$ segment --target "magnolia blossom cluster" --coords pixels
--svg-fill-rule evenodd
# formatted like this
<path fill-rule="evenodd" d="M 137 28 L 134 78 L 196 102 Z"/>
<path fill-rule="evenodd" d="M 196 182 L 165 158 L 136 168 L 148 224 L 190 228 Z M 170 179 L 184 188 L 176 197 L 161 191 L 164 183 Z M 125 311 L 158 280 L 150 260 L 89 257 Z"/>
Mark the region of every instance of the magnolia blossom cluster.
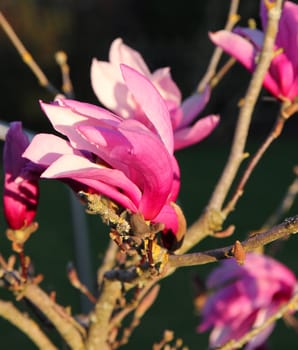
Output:
<path fill-rule="evenodd" d="M 295 275 L 285 266 L 270 257 L 254 253 L 248 253 L 246 257 L 244 265 L 239 265 L 234 258 L 222 262 L 220 267 L 216 268 L 209 276 L 207 280 L 207 287 L 210 292 L 202 311 L 202 321 L 197 330 L 201 332 L 212 329 L 210 336 L 210 346 L 213 348 L 219 347 L 232 339 L 238 340 L 252 329 L 260 326 L 271 316 L 286 302 L 292 297 L 297 287 L 297 281 Z M 264 343 L 273 330 L 274 323 L 272 323 L 248 343 L 245 349 L 250 350 L 256 349 Z"/>
<path fill-rule="evenodd" d="M 118 204 L 134 213 L 139 213 L 148 221 L 164 224 L 164 233 L 175 235 L 179 229 L 179 217 L 173 204 L 178 196 L 180 185 L 180 171 L 173 150 L 198 142 L 211 133 L 218 123 L 218 116 L 212 115 L 201 119 L 191 127 L 191 123 L 209 100 L 209 88 L 202 95 L 197 94 L 181 104 L 181 93 L 172 79 L 168 68 L 161 69 L 151 75 L 140 54 L 123 44 L 120 38 L 113 42 L 110 52 L 111 63 L 94 61 L 91 70 L 91 78 L 93 87 L 100 100 L 109 110 L 90 104 L 58 97 L 52 104 L 40 102 L 41 107 L 56 130 L 67 139 L 51 134 L 39 134 L 33 138 L 31 143 L 22 149 L 24 155 L 18 157 L 20 165 L 28 176 L 37 174 L 42 178 L 60 179 L 69 185 L 77 192 L 81 190 L 106 196 Z M 10 199 L 15 193 L 4 193 L 4 205 L 7 211 L 15 211 Z M 15 185 L 13 178 L 9 186 Z M 15 226 L 9 221 L 10 227 Z M 11 128 L 10 133 L 16 132 Z"/>
<path fill-rule="evenodd" d="M 30 143 L 23 131 L 19 122 L 12 123 L 7 135 L 4 151 L 4 214 L 11 230 L 22 230 L 32 223 L 36 214 L 38 199 L 38 180 L 44 178 L 62 180 L 76 192 L 83 191 L 106 196 L 123 208 L 142 215 L 145 220 L 164 224 L 164 233 L 176 234 L 179 230 L 179 218 L 174 204 L 178 197 L 180 185 L 180 170 L 173 152 L 201 141 L 211 133 L 220 121 L 218 115 L 211 115 L 195 120 L 208 102 L 210 95 L 209 85 L 201 94 L 197 93 L 182 101 L 181 93 L 171 76 L 169 68 L 161 68 L 152 73 L 139 53 L 126 45 L 119 37 L 110 45 L 109 62 L 93 60 L 91 67 L 91 83 L 98 100 L 106 108 L 60 97 L 51 103 L 40 102 L 41 107 L 55 129 L 62 137 L 51 134 L 37 134 Z M 208 277 L 207 286 L 212 291 L 202 311 L 202 322 L 198 328 L 199 333 L 211 329 L 210 346 L 217 347 L 232 339 L 239 339 L 252 328 L 260 325 L 293 295 L 297 282 L 293 273 L 284 266 L 271 258 L 251 253 L 247 255 L 245 265 L 241 266 L 233 260 L 227 260 Z M 298 5 L 285 1 L 275 45 L 275 54 L 264 80 L 264 86 L 278 99 L 293 102 L 298 94 L 297 56 Z M 221 31 L 210 34 L 211 40 L 234 57 L 250 71 L 254 71 L 264 38 L 264 32 L 258 29 L 236 28 L 233 32 Z M 248 344 L 247 349 L 255 349 L 266 340 L 274 326 L 270 326 Z M 261 10 L 262 27 L 266 29 L 268 1 L 261 1 Z"/>

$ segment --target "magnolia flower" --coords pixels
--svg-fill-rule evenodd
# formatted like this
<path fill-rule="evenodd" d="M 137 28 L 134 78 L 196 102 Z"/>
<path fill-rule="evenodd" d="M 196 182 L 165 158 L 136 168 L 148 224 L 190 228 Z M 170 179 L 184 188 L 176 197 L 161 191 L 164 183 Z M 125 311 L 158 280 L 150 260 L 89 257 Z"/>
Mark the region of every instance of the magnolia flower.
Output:
<path fill-rule="evenodd" d="M 298 65 L 297 46 L 298 24 L 298 5 L 288 1 L 285 1 L 279 24 L 279 28 L 275 43 L 275 53 L 268 71 L 265 76 L 263 83 L 266 89 L 276 97 L 282 100 L 288 100 L 293 101 L 298 94 Z M 256 29 L 245 28 L 237 27 L 233 33 L 223 30 L 210 34 L 211 40 L 225 51 L 236 59 L 250 71 L 254 71 L 264 39 L 264 31 Z M 264 0 L 261 3 L 260 12 L 263 30 L 265 30 L 267 23 L 268 11 Z"/>
<path fill-rule="evenodd" d="M 211 273 L 207 281 L 207 288 L 214 292 L 207 299 L 202 311 L 202 323 L 198 326 L 198 331 L 202 332 L 212 328 L 210 339 L 210 346 L 213 348 L 219 347 L 231 339 L 237 340 L 243 336 L 250 330 L 261 325 L 268 318 L 278 310 L 281 305 L 289 300 L 293 294 L 297 281 L 293 273 L 285 266 L 270 257 L 253 253 L 248 253 L 244 265 L 239 265 L 234 259 L 226 260 L 217 268 Z M 258 346 L 262 345 L 273 330 L 274 324 L 272 324 L 250 341 L 246 346 L 246 350 L 256 349 Z"/>
<path fill-rule="evenodd" d="M 66 99 L 59 99 L 54 104 L 41 103 L 41 107 L 56 130 L 66 136 L 68 140 L 49 134 L 38 134 L 32 141 L 23 156 L 31 161 L 42 170 L 41 177 L 62 179 L 68 181 L 76 190 L 85 189 L 106 196 L 134 213 L 141 213 L 145 219 L 165 224 L 166 229 L 175 233 L 178 229 L 178 221 L 176 212 L 171 203 L 176 200 L 180 185 L 179 170 L 176 160 L 173 155 L 173 132 L 167 107 L 159 93 L 147 78 L 128 66 L 121 66 L 123 78 L 128 89 L 144 112 L 145 124 L 134 118 L 124 119 L 100 107 L 85 103 Z M 145 125 L 150 123 L 150 129 Z"/>
<path fill-rule="evenodd" d="M 91 67 L 91 81 L 94 92 L 101 103 L 108 108 L 124 118 L 132 118 L 140 120 L 143 122 L 147 120 L 142 107 L 131 93 L 123 80 L 120 68 L 120 64 L 125 64 L 133 68 L 145 76 L 156 88 L 164 100 L 170 113 L 171 121 L 174 131 L 174 144 L 175 150 L 183 148 L 198 142 L 202 140 L 210 134 L 217 125 L 219 121 L 219 117 L 215 115 L 210 115 L 197 121 L 192 125 L 196 117 L 203 109 L 209 100 L 210 94 L 210 90 L 209 86 L 200 94 L 197 93 L 188 98 L 181 104 L 181 92 L 171 77 L 170 70 L 168 67 L 159 69 L 151 73 L 140 53 L 134 50 L 123 43 L 122 39 L 118 38 L 112 42 L 110 49 L 109 56 L 110 62 L 100 61 L 93 59 Z"/>
<path fill-rule="evenodd" d="M 10 228 L 14 230 L 24 229 L 32 223 L 35 217 L 37 208 L 39 191 L 38 186 L 37 176 L 33 173 L 26 171 L 26 167 L 29 162 L 26 159 L 22 158 L 22 154 L 29 144 L 29 140 L 22 130 L 22 126 L 21 122 L 12 122 L 6 136 L 3 158 L 4 160 L 4 192 L 3 199 L 4 215 Z"/>

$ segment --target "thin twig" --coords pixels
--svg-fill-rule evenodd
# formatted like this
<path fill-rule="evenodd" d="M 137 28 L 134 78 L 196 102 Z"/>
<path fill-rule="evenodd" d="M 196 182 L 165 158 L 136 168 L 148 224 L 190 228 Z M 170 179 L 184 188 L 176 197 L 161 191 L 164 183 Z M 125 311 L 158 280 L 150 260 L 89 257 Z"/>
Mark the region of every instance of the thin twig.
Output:
<path fill-rule="evenodd" d="M 272 59 L 275 39 L 278 27 L 278 21 L 280 17 L 281 11 L 282 0 L 277 0 L 274 7 L 268 11 L 268 24 L 266 29 L 263 47 L 260 53 L 259 61 L 251 79 L 244 101 L 243 105 L 240 111 L 232 146 L 230 155 L 224 170 L 207 207 L 221 209 L 224 201 L 234 179 L 244 156 L 244 149 L 246 142 L 252 115 L 257 99 L 261 90 L 263 81 Z"/>
<path fill-rule="evenodd" d="M 74 92 L 72 83 L 70 77 L 70 70 L 69 66 L 67 62 L 67 54 L 63 51 L 57 51 L 55 55 L 56 62 L 57 62 L 61 70 L 62 79 L 63 83 L 62 86 L 62 90 L 67 97 L 69 98 L 73 98 L 74 96 Z"/>
<path fill-rule="evenodd" d="M 274 225 L 289 211 L 293 204 L 298 193 L 298 166 L 295 166 L 294 169 L 295 177 L 294 179 L 288 188 L 280 204 L 266 221 L 262 228 L 262 229 L 266 229 L 273 226 Z"/>
<path fill-rule="evenodd" d="M 237 202 L 243 193 L 246 184 L 250 176 L 260 160 L 266 151 L 270 146 L 273 142 L 275 140 L 279 137 L 283 129 L 286 119 L 280 115 L 277 120 L 273 128 L 261 146 L 252 158 L 247 167 L 238 185 L 234 194 L 231 199 L 223 210 L 224 216 L 226 216 L 234 209 Z"/>
<path fill-rule="evenodd" d="M 18 310 L 13 303 L 6 301 L 0 300 L 0 316 L 4 318 L 8 321 L 12 323 L 13 325 L 19 329 L 30 338 L 37 347 L 42 350 L 58 350 L 58 348 L 50 341 L 46 335 L 40 328 L 36 322 Z"/>
<path fill-rule="evenodd" d="M 250 341 L 256 336 L 266 329 L 266 328 L 279 319 L 285 314 L 290 311 L 293 311 L 298 309 L 298 294 L 295 294 L 289 301 L 278 309 L 278 311 L 268 318 L 261 326 L 254 328 L 239 339 L 237 340 L 231 340 L 221 347 L 217 349 L 220 350 L 230 350 L 239 349 L 241 348 Z"/>
<path fill-rule="evenodd" d="M 115 242 L 111 239 L 109 243 L 108 247 L 105 253 L 104 259 L 101 266 L 99 268 L 97 272 L 97 279 L 98 287 L 100 287 L 103 281 L 104 276 L 105 272 L 106 272 L 114 267 L 116 260 L 116 254 L 118 250 L 118 247 Z"/>
<path fill-rule="evenodd" d="M 211 58 L 209 65 L 205 74 L 199 83 L 197 88 L 198 92 L 201 92 L 205 90 L 206 86 L 211 80 L 215 74 L 217 66 L 223 52 L 222 48 L 216 47 Z M 232 29 L 239 19 L 239 17 L 237 14 L 238 9 L 239 5 L 239 0 L 231 0 L 231 2 L 227 20 L 224 29 L 228 31 L 232 30 Z"/>
<path fill-rule="evenodd" d="M 268 24 L 266 30 L 263 46 L 259 58 L 258 64 L 252 76 L 244 101 L 243 105 L 240 111 L 229 158 L 211 197 L 206 209 L 199 219 L 190 226 L 185 236 L 184 242 L 180 252 L 184 252 L 190 249 L 205 237 L 217 230 L 221 230 L 221 226 L 225 219 L 225 215 L 221 211 L 224 202 L 238 171 L 241 163 L 245 156 L 244 150 L 247 138 L 253 110 L 261 89 L 264 77 L 269 67 L 272 58 L 275 39 L 278 27 L 278 23 L 281 13 L 282 0 L 277 0 L 272 8 L 268 12 Z"/>
<path fill-rule="evenodd" d="M 25 47 L 9 23 L 6 19 L 0 10 L 0 24 L 10 40 L 20 55 L 25 64 L 29 67 L 38 80 L 41 86 L 47 89 L 51 93 L 55 95 L 59 94 L 59 91 L 52 85 L 34 59 L 30 53 Z"/>
<path fill-rule="evenodd" d="M 236 62 L 236 60 L 232 57 L 228 59 L 228 60 L 219 70 L 213 77 L 211 80 L 210 84 L 212 88 L 216 86 L 222 79 L 232 67 Z"/>
<path fill-rule="evenodd" d="M 269 230 L 261 233 L 256 233 L 252 236 L 245 240 L 241 242 L 241 244 L 245 252 L 252 251 L 258 248 L 268 244 L 279 239 L 288 237 L 289 236 L 298 233 L 298 215 L 290 218 L 285 219 L 280 225 L 275 226 Z M 168 267 L 173 268 L 188 266 L 200 265 L 218 261 L 224 259 L 231 258 L 234 256 L 233 251 L 234 244 L 229 246 L 203 252 L 202 252 L 179 255 L 170 255 L 168 262 Z"/>

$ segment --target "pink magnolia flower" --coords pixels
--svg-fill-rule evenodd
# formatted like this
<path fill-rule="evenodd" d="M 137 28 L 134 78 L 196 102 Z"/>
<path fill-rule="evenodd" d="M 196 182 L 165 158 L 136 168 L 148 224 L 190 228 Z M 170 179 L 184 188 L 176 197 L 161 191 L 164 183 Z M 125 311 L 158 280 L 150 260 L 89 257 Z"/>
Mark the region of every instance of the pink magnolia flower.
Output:
<path fill-rule="evenodd" d="M 146 123 L 142 123 L 136 119 L 124 119 L 100 107 L 85 103 L 66 99 L 61 99 L 52 104 L 40 102 L 43 109 L 55 129 L 65 136 L 67 140 L 48 134 L 39 134 L 32 141 L 23 156 L 31 161 L 44 170 L 41 175 L 42 178 L 55 178 L 69 181 L 78 190 L 88 188 L 92 191 L 106 196 L 135 213 L 141 213 L 147 221 L 164 223 L 167 229 L 175 233 L 178 229 L 177 215 L 171 203 L 177 199 L 180 183 L 179 167 L 173 154 L 173 132 L 167 107 L 159 93 L 147 78 L 128 66 L 121 66 L 123 78 L 129 90 L 143 110 Z M 145 124 L 151 124 L 149 129 Z"/>
<path fill-rule="evenodd" d="M 244 265 L 240 265 L 233 259 L 223 261 L 220 267 L 216 268 L 209 276 L 207 282 L 207 287 L 214 292 L 208 298 L 202 310 L 202 323 L 198 326 L 198 331 L 202 332 L 212 328 L 210 339 L 210 346 L 213 348 L 221 346 L 228 341 L 232 339 L 239 339 L 250 330 L 254 327 L 258 327 L 268 318 L 277 311 L 279 307 L 290 299 L 294 292 L 297 281 L 293 273 L 285 266 L 270 257 L 253 253 L 248 253 Z M 246 347 L 246 350 L 254 349 L 263 344 L 272 331 L 274 325 L 267 328 L 249 342 Z"/>
<path fill-rule="evenodd" d="M 93 59 L 91 67 L 91 81 L 94 92 L 101 103 L 108 108 L 124 118 L 134 118 L 148 123 L 147 119 L 141 106 L 131 93 L 123 80 L 120 68 L 120 64 L 125 64 L 133 68 L 145 76 L 156 88 L 163 98 L 170 112 L 171 121 L 174 131 L 174 146 L 176 150 L 189 146 L 202 140 L 210 134 L 217 125 L 219 121 L 219 117 L 215 115 L 211 115 L 200 119 L 192 125 L 196 117 L 203 109 L 209 100 L 210 94 L 210 90 L 209 86 L 200 94 L 196 93 L 181 103 L 181 92 L 171 77 L 170 70 L 168 67 L 159 69 L 151 73 L 140 53 L 136 51 L 124 44 L 121 38 L 117 38 L 112 43 L 110 48 L 109 57 L 110 62 L 100 61 Z"/>
<path fill-rule="evenodd" d="M 3 158 L 4 158 L 4 192 L 3 197 L 4 215 L 10 228 L 14 230 L 23 229 L 30 225 L 33 221 L 35 217 L 37 208 L 39 191 L 38 184 L 38 179 L 36 175 L 30 172 L 26 171 L 26 167 L 29 162 L 26 159 L 22 158 L 22 154 L 29 144 L 29 140 L 23 131 L 21 122 L 12 122 L 6 136 Z"/>
<path fill-rule="evenodd" d="M 279 24 L 279 28 L 275 43 L 275 54 L 263 83 L 266 89 L 276 97 L 282 100 L 288 100 L 293 101 L 298 94 L 298 58 L 297 54 L 298 16 L 298 5 L 289 1 L 285 1 Z M 223 30 L 210 34 L 211 40 L 225 51 L 236 59 L 246 68 L 250 71 L 254 71 L 264 38 L 264 32 L 260 30 L 256 29 L 237 27 L 233 33 Z M 263 30 L 267 24 L 267 9 L 263 0 L 261 2 L 260 12 Z"/>

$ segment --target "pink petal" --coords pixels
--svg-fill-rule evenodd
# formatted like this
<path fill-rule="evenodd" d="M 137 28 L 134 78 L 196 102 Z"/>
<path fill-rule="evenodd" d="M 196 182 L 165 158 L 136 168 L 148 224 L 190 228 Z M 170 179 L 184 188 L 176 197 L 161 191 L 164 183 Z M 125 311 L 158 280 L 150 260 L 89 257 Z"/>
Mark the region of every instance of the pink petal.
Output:
<path fill-rule="evenodd" d="M 294 67 L 295 72 L 298 67 L 297 46 L 298 48 L 298 28 L 297 30 L 298 22 L 298 5 L 295 3 L 289 1 L 285 1 L 282 13 L 279 24 L 279 29 L 277 34 L 276 41 L 277 46 L 283 48 L 285 53 L 287 57 Z"/>
<path fill-rule="evenodd" d="M 85 158 L 74 155 L 66 155 L 61 157 L 51 164 L 42 175 L 43 178 L 67 178 L 75 180 L 91 187 L 100 193 L 105 195 L 132 210 L 133 208 L 136 212 L 136 208 L 141 198 L 141 194 L 137 186 L 126 177 L 121 171 L 104 167 L 91 162 Z"/>
<path fill-rule="evenodd" d="M 211 115 L 200 119 L 192 126 L 179 130 L 174 134 L 175 146 L 175 150 L 178 150 L 199 142 L 201 141 L 209 135 L 219 123 L 219 116 L 215 115 Z"/>
<path fill-rule="evenodd" d="M 252 43 L 238 35 L 234 33 L 225 30 L 221 30 L 214 33 L 209 33 L 209 36 L 213 43 L 222 48 L 226 52 L 232 56 L 248 69 L 250 71 L 254 70 L 255 64 L 255 49 Z"/>
<path fill-rule="evenodd" d="M 68 142 L 57 136 L 50 134 L 37 134 L 32 140 L 30 144 L 27 148 L 23 154 L 23 157 L 37 164 L 44 166 L 48 166 L 56 160 L 63 154 L 80 154 L 80 152 L 72 148 Z"/>
<path fill-rule="evenodd" d="M 205 90 L 201 93 L 196 93 L 184 100 L 181 106 L 183 113 L 183 118 L 180 124 L 177 128 L 182 128 L 186 126 L 189 126 L 202 110 L 204 109 L 210 98 L 210 88 L 208 84 Z"/>
<path fill-rule="evenodd" d="M 157 89 L 166 102 L 168 101 L 172 101 L 172 102 L 176 107 L 180 105 L 181 101 L 181 93 L 178 87 L 171 77 L 170 68 L 168 67 L 164 67 L 166 68 L 160 68 L 153 72 L 151 80 L 154 85 Z"/>
<path fill-rule="evenodd" d="M 101 115 L 102 119 L 101 124 L 99 119 L 97 119 L 81 114 L 75 110 L 68 107 L 60 106 L 56 104 L 51 104 L 41 103 L 42 108 L 51 122 L 54 128 L 59 132 L 68 137 L 69 140 L 72 146 L 73 147 L 80 150 L 84 150 L 95 153 L 96 152 L 96 148 L 82 137 L 77 131 L 77 127 L 81 125 L 90 125 L 88 126 L 104 124 L 105 125 L 110 125 L 115 124 L 115 120 L 111 120 L 111 113 L 103 109 L 97 108 L 95 105 L 94 108 L 97 116 Z"/>
<path fill-rule="evenodd" d="M 109 59 L 115 69 L 117 69 L 119 73 L 119 76 L 121 76 L 119 68 L 120 68 L 120 64 L 125 64 L 136 70 L 146 76 L 150 78 L 150 73 L 149 69 L 140 53 L 137 51 L 124 44 L 122 38 L 116 38 L 112 43 L 110 49 L 109 55 Z"/>
<path fill-rule="evenodd" d="M 127 171 L 126 175 L 135 183 L 139 186 L 143 193 L 139 209 L 146 219 L 154 218 L 159 212 L 166 201 L 172 187 L 173 179 L 172 161 L 164 146 L 156 136 L 156 135 L 145 129 L 144 126 L 138 127 L 139 123 L 134 120 L 125 120 L 118 128 L 120 134 L 127 139 L 126 145 L 121 141 L 118 148 L 116 143 L 107 141 L 105 149 L 99 142 L 102 137 L 108 139 L 111 133 L 106 133 L 106 130 L 86 126 L 80 127 L 80 131 L 84 137 L 99 148 L 106 151 L 106 155 L 105 160 L 114 166 L 115 162 L 120 162 L 127 167 Z"/>
<path fill-rule="evenodd" d="M 93 59 L 91 66 L 91 84 L 94 92 L 98 99 L 105 107 L 126 118 L 133 115 L 136 106 L 129 96 L 129 92 L 127 86 L 124 84 L 120 69 L 119 67 L 115 67 L 108 62 L 100 61 Z"/>
<path fill-rule="evenodd" d="M 165 229 L 167 230 L 171 230 L 174 234 L 178 231 L 178 221 L 177 214 L 171 205 L 170 206 L 169 204 L 164 206 L 156 217 L 155 217 L 153 221 L 156 223 L 162 223 L 165 225 Z"/>
<path fill-rule="evenodd" d="M 133 69 L 125 65 L 121 65 L 122 74 L 125 81 L 129 89 L 149 120 L 152 124 L 163 142 L 171 154 L 173 153 L 173 132 L 170 119 L 170 116 L 164 101 L 156 89 L 148 79 Z"/>

